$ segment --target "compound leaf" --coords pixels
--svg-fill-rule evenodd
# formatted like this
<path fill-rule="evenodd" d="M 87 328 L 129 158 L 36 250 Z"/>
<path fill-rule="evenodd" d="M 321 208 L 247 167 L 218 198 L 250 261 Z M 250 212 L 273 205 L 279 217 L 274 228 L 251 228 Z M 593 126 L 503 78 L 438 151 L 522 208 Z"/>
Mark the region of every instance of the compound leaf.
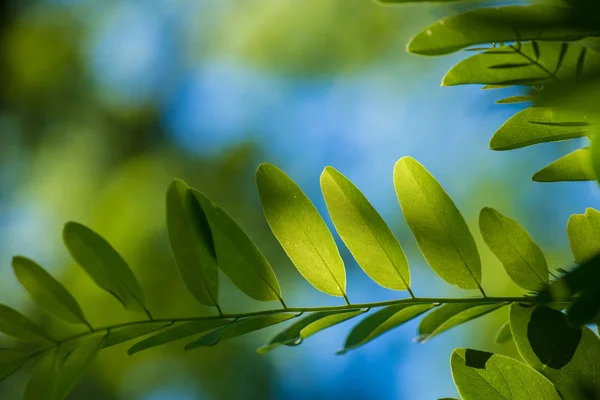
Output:
<path fill-rule="evenodd" d="M 146 323 L 129 325 L 111 329 L 103 343 L 103 348 L 106 348 L 123 343 L 159 330 L 169 325 L 169 322 L 144 322 Z"/>

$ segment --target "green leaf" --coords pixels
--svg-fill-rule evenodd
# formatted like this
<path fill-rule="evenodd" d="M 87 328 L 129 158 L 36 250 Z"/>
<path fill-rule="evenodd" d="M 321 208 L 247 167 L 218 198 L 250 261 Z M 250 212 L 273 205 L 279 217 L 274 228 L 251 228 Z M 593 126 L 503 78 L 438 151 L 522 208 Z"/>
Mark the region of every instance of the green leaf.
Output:
<path fill-rule="evenodd" d="M 588 260 L 600 252 L 600 212 L 592 208 L 587 208 L 584 214 L 573 214 L 569 219 L 567 225 L 567 234 L 571 249 L 576 263 L 581 264 Z"/>
<path fill-rule="evenodd" d="M 454 350 L 451 357 L 452 374 L 462 400 L 562 400 L 551 382 L 538 372 L 526 365 L 514 359 L 500 355 L 465 348 Z"/>
<path fill-rule="evenodd" d="M 510 309 L 510 321 L 513 337 L 519 352 L 524 361 L 544 375 L 553 382 L 558 390 L 565 400 L 590 398 L 596 399 L 600 394 L 600 363 L 600 339 L 587 327 L 576 327 L 569 324 L 564 314 L 559 311 L 543 306 L 528 306 L 513 304 Z"/>
<path fill-rule="evenodd" d="M 58 377 L 60 372 L 61 358 L 61 353 L 57 347 L 51 351 L 47 352 L 39 361 L 35 368 L 31 377 L 26 387 L 23 400 L 56 400 L 56 396 L 58 388 Z"/>
<path fill-rule="evenodd" d="M 166 203 L 166 217 L 170 244 L 181 276 L 188 290 L 200 303 L 210 306 L 218 306 L 218 271 L 212 235 L 204 214 L 201 208 L 185 183 L 180 180 L 174 180 L 167 190 Z"/>
<path fill-rule="evenodd" d="M 481 210 L 479 221 L 480 230 L 483 238 L 490 249 L 502 263 L 506 271 L 513 281 L 522 288 L 528 290 L 538 290 L 548 284 L 548 268 L 544 254 L 528 233 L 513 219 L 502 214 L 493 208 L 486 207 Z"/>
<path fill-rule="evenodd" d="M 186 322 L 173 326 L 135 344 L 128 350 L 128 354 L 132 355 L 138 352 L 165 344 L 173 342 L 177 340 L 205 332 L 231 323 L 231 320 L 217 319 L 213 319 L 209 320 L 202 320 Z"/>
<path fill-rule="evenodd" d="M 535 5 L 533 6 L 514 6 L 477 9 L 443 19 L 425 29 L 414 37 L 408 45 L 408 51 L 417 54 L 433 56 L 451 53 L 473 45 L 489 43 L 536 40 L 551 41 L 568 41 L 580 39 L 593 35 L 591 31 L 580 28 L 567 26 L 565 17 L 568 13 L 568 8 L 546 5 Z"/>
<path fill-rule="evenodd" d="M 513 84 L 520 85 L 541 84 L 558 79 L 563 81 L 600 71 L 600 54 L 592 51 L 587 52 L 584 47 L 578 45 L 553 42 L 529 42 L 494 48 L 461 61 L 450 69 L 443 79 L 442 86 L 448 86 L 470 84 Z M 585 61 L 580 72 L 577 67 L 583 51 L 585 56 Z M 531 101 L 531 96 L 525 96 L 525 100 L 519 99 L 521 101 Z M 536 47 L 540 53 L 540 57 L 536 57 Z"/>
<path fill-rule="evenodd" d="M 596 179 L 600 184 L 600 140 L 597 126 L 594 130 L 595 134 L 591 136 L 591 145 L 590 156 L 594 173 Z"/>
<path fill-rule="evenodd" d="M 454 203 L 434 177 L 420 164 L 412 158 L 404 157 L 397 162 L 394 168 L 394 184 L 399 202 L 405 219 L 414 235 L 421 251 L 427 261 L 437 274 L 449 283 L 464 289 L 471 289 L 480 288 L 481 276 L 481 263 L 477 247 L 473 237 L 464 219 Z"/>
<path fill-rule="evenodd" d="M 511 323 L 507 322 L 506 323 L 502 325 L 502 326 L 498 332 L 495 339 L 495 343 L 499 344 L 503 344 L 511 340 L 512 338 L 512 333 L 510 328 L 510 324 Z"/>
<path fill-rule="evenodd" d="M 215 204 L 203 194 L 195 190 L 191 191 L 201 206 L 208 220 L 213 236 L 218 265 L 239 289 L 252 298 L 262 301 L 282 300 L 282 296 L 280 286 L 271 266 L 265 257 L 252 241 L 224 210 Z"/>
<path fill-rule="evenodd" d="M 329 213 L 338 233 L 358 263 L 368 276 L 380 285 L 386 288 L 396 290 L 406 290 L 410 288 L 410 275 L 408 263 L 404 251 L 383 219 L 360 191 L 347 178 L 332 167 L 327 167 L 321 175 L 320 184 Z"/>
<path fill-rule="evenodd" d="M 66 247 L 73 258 L 94 281 L 97 285 L 111 294 L 127 309 L 134 307 L 146 310 L 145 302 L 142 288 L 126 262 L 116 250 L 101 236 L 87 227 L 75 222 L 68 222 L 63 228 L 63 237 Z"/>
<path fill-rule="evenodd" d="M 27 351 L 18 349 L 0 348 L 0 381 L 2 381 L 22 367 L 31 357 L 31 351 Z"/>
<path fill-rule="evenodd" d="M 489 90 L 502 89 L 507 88 L 512 86 L 514 85 L 497 85 L 492 84 L 488 85 L 485 85 L 480 88 L 482 90 Z"/>
<path fill-rule="evenodd" d="M 580 121 L 575 121 L 558 111 L 542 107 L 532 107 L 521 111 L 514 115 L 499 128 L 490 141 L 490 148 L 493 150 L 510 150 L 546 142 L 558 141 L 582 137 L 586 135 L 588 131 L 588 124 Z"/>
<path fill-rule="evenodd" d="M 256 175 L 257 185 L 263 210 L 267 221 L 273 233 L 300 273 L 317 289 L 333 296 L 346 297 L 346 280 L 344 264 L 334 240 L 324 221 L 312 203 L 293 180 L 278 168 L 270 164 L 260 164 Z"/>
<path fill-rule="evenodd" d="M 352 329 L 345 342 L 344 347 L 338 354 L 342 354 L 359 347 L 371 341 L 381 335 L 415 318 L 434 307 L 434 304 L 418 304 L 414 305 L 402 304 L 385 307 L 369 315 L 365 318 Z"/>
<path fill-rule="evenodd" d="M 17 311 L 5 305 L 0 304 L 0 332 L 4 333 L 7 335 L 27 341 L 40 342 L 54 342 L 55 340 L 44 328 Z"/>
<path fill-rule="evenodd" d="M 586 181 L 595 180 L 596 176 L 593 169 L 590 157 L 590 152 L 589 148 L 582 148 L 568 154 L 560 158 L 534 174 L 532 178 L 533 181 L 542 182 L 577 181 Z"/>
<path fill-rule="evenodd" d="M 419 326 L 418 332 L 419 334 L 417 341 L 422 343 L 429 340 L 443 332 L 452 328 L 458 326 L 496 310 L 506 305 L 505 303 L 497 304 L 459 303 L 447 303 L 435 309 L 423 318 Z"/>
<path fill-rule="evenodd" d="M 214 330 L 194 341 L 189 343 L 185 346 L 185 350 L 189 350 L 205 346 L 214 346 L 222 341 L 238 337 L 282 322 L 298 316 L 301 314 L 287 313 L 285 314 L 274 314 L 251 317 L 242 319 L 230 324 L 221 327 Z"/>
<path fill-rule="evenodd" d="M 123 343 L 151 333 L 170 325 L 168 322 L 145 322 L 142 324 L 136 323 L 138 324 L 124 326 L 117 328 L 111 329 L 103 344 L 103 348 L 106 348 Z"/>
<path fill-rule="evenodd" d="M 321 331 L 362 314 L 366 310 L 344 310 L 342 311 L 326 311 L 313 313 L 301 319 L 284 330 L 271 339 L 262 347 L 258 349 L 258 354 L 264 354 L 273 349 L 282 345 L 289 346 L 296 346 L 302 343 L 303 340 Z"/>
<path fill-rule="evenodd" d="M 13 269 L 17 278 L 21 284 L 33 298 L 40 307 L 44 308 L 61 320 L 70 323 L 78 323 L 90 326 L 80 306 L 76 300 L 64 287 L 39 265 L 33 261 L 24 257 L 17 256 L 12 259 Z"/>
<path fill-rule="evenodd" d="M 59 367 L 56 385 L 57 387 L 55 400 L 64 400 L 71 391 L 81 379 L 88 370 L 100 351 L 104 347 L 104 342 L 107 336 L 105 335 L 100 336 L 96 335 L 95 337 L 87 338 L 68 353 L 68 358 Z M 62 352 L 63 361 L 67 353 Z"/>
<path fill-rule="evenodd" d="M 496 104 L 512 104 L 525 102 L 529 102 L 533 100 L 532 96 L 521 95 L 519 96 L 512 96 L 496 101 Z"/>

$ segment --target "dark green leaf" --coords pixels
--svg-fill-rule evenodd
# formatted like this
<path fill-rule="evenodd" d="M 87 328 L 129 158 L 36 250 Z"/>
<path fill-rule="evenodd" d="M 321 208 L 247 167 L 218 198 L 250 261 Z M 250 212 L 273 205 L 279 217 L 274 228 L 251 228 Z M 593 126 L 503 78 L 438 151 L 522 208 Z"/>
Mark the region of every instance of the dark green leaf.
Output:
<path fill-rule="evenodd" d="M 17 311 L 5 305 L 0 304 L 0 332 L 4 333 L 7 335 L 27 341 L 42 342 L 54 342 L 55 340 L 44 328 Z"/>
<path fill-rule="evenodd" d="M 212 236 L 205 217 L 201 208 L 185 183 L 180 180 L 174 180 L 167 190 L 166 203 L 166 214 L 169 239 L 179 272 L 188 290 L 200 303 L 211 306 L 218 306 L 218 271 Z"/>
<path fill-rule="evenodd" d="M 569 10 L 563 7 L 546 5 L 536 5 L 527 7 L 515 6 L 477 9 L 446 18 L 430 26 L 415 36 L 408 45 L 408 51 L 418 54 L 431 56 L 447 54 L 474 45 L 496 42 L 506 42 L 536 40 L 551 41 L 567 41 L 580 39 L 589 36 L 594 36 L 590 30 L 567 26 L 564 19 Z"/>
<path fill-rule="evenodd" d="M 128 354 L 132 355 L 138 352 L 165 344 L 173 342 L 177 340 L 205 332 L 231 323 L 231 320 L 219 319 L 213 319 L 209 320 L 202 320 L 186 322 L 173 326 L 135 344 L 128 350 Z"/>
<path fill-rule="evenodd" d="M 0 381 L 6 378 L 19 369 L 30 359 L 31 355 L 31 351 L 27 351 L 18 349 L 0 348 Z"/>
<path fill-rule="evenodd" d="M 591 153 L 590 157 L 592 162 L 592 167 L 597 180 L 600 184 L 600 142 L 598 128 L 594 127 L 595 134 L 591 137 L 591 148 L 590 153 Z"/>
<path fill-rule="evenodd" d="M 517 304 L 513 304 L 510 309 L 510 321 L 513 337 L 522 358 L 530 365 L 539 371 L 554 383 L 556 387 L 565 400 L 588 399 L 596 399 L 600 394 L 600 364 L 600 339 L 587 327 L 578 328 L 569 324 L 564 314 L 560 312 L 544 306 L 525 306 Z"/>
<path fill-rule="evenodd" d="M 239 289 L 252 298 L 262 301 L 282 300 L 281 288 L 270 264 L 258 248 L 237 224 L 225 211 L 215 204 L 203 194 L 195 190 L 191 191 L 201 206 L 208 220 L 213 236 L 218 265 Z"/>
<path fill-rule="evenodd" d="M 588 131 L 588 126 L 581 126 L 581 121 L 577 121 L 569 120 L 568 115 L 564 115 L 557 111 L 541 107 L 533 107 L 520 111 L 504 123 L 493 136 L 490 142 L 490 148 L 493 150 L 510 150 L 524 147 L 540 143 L 571 139 L 585 136 Z"/>
<path fill-rule="evenodd" d="M 507 342 L 511 340 L 512 338 L 512 333 L 510 328 L 510 324 L 511 323 L 507 322 L 506 323 L 502 325 L 496 336 L 495 341 L 498 344 L 502 344 Z"/>
<path fill-rule="evenodd" d="M 452 376 L 463 400 L 562 400 L 551 382 L 538 372 L 526 365 L 514 359 L 496 354 L 469 349 L 457 349 L 452 352 L 451 360 Z"/>
<path fill-rule="evenodd" d="M 427 315 L 420 323 L 418 331 L 419 335 L 417 339 L 420 342 L 425 342 L 445 331 L 487 314 L 504 306 L 504 303 L 498 304 L 456 303 L 449 303 L 441 306 L 435 309 Z"/>
<path fill-rule="evenodd" d="M 574 258 L 576 263 L 581 264 L 590 259 L 600 252 L 600 212 L 592 208 L 587 208 L 584 214 L 573 214 L 569 219 L 567 225 L 567 235 Z"/>
<path fill-rule="evenodd" d="M 24 393 L 23 400 L 56 400 L 56 396 L 58 392 L 58 380 L 61 364 L 61 353 L 58 347 L 48 352 L 39 360 L 27 385 Z"/>
<path fill-rule="evenodd" d="M 312 203 L 293 180 L 278 168 L 270 164 L 261 164 L 257 170 L 256 179 L 262 207 L 267 221 L 275 236 L 300 273 L 317 289 L 333 296 L 346 296 L 346 280 L 344 264 L 334 240 L 324 221 Z"/>
<path fill-rule="evenodd" d="M 145 322 L 142 324 L 138 324 L 123 326 L 115 329 L 111 329 L 103 344 L 103 348 L 106 348 L 123 343 L 136 338 L 143 336 L 161 329 L 169 325 L 167 322 Z"/>
<path fill-rule="evenodd" d="M 18 256 L 12 258 L 12 265 L 18 280 L 33 298 L 40 307 L 44 308 L 57 317 L 68 323 L 79 323 L 90 326 L 80 306 L 73 296 L 65 289 L 63 285 L 56 280 L 47 272 L 43 268 L 33 261 L 24 257 Z"/>
<path fill-rule="evenodd" d="M 583 148 L 570 153 L 560 158 L 534 174 L 532 178 L 533 181 L 542 182 L 579 181 L 586 181 L 595 180 L 596 178 L 592 165 L 589 148 Z"/>
<path fill-rule="evenodd" d="M 321 331 L 362 314 L 365 310 L 343 310 L 341 311 L 333 311 L 315 312 L 301 319 L 278 334 L 270 340 L 262 347 L 258 349 L 259 354 L 264 354 L 273 349 L 282 345 L 291 346 L 296 346 L 302 343 L 303 340 Z"/>
<path fill-rule="evenodd" d="M 282 322 L 298 316 L 299 314 L 285 313 L 287 314 L 274 314 L 245 318 L 234 323 L 226 325 L 216 329 L 194 341 L 189 343 L 185 346 L 185 350 L 189 350 L 205 346 L 214 346 L 222 341 L 238 337 Z"/>
<path fill-rule="evenodd" d="M 75 222 L 68 222 L 63 228 L 63 238 L 66 246 L 74 260 L 81 266 L 97 285 L 111 294 L 119 300 L 125 308 L 138 307 L 142 310 L 146 309 L 142 288 L 126 262 L 114 248 L 102 237 L 87 227 Z"/>
<path fill-rule="evenodd" d="M 496 101 L 496 104 L 513 104 L 517 103 L 528 102 L 533 100 L 533 96 L 520 95 L 522 96 L 512 96 Z"/>
<path fill-rule="evenodd" d="M 427 261 L 437 274 L 449 283 L 464 289 L 471 289 L 480 288 L 481 276 L 481 263 L 477 247 L 473 237 L 464 219 L 454 203 L 435 178 L 420 164 L 412 158 L 404 157 L 397 162 L 394 168 L 394 184 L 399 202 L 405 219 L 414 235 L 421 251 Z"/>
<path fill-rule="evenodd" d="M 369 315 L 354 327 L 346 339 L 344 347 L 338 354 L 342 354 L 349 351 L 357 348 L 371 341 L 377 337 L 415 318 L 434 307 L 434 304 L 417 304 L 415 305 L 402 304 L 389 306 Z"/>
<path fill-rule="evenodd" d="M 502 263 L 506 271 L 513 281 L 522 288 L 528 290 L 538 290 L 548 284 L 548 267 L 543 253 L 531 237 L 515 220 L 504 215 L 492 208 L 486 207 L 481 210 L 479 221 L 480 230 L 483 238 L 490 249 Z"/>
<path fill-rule="evenodd" d="M 406 290 L 410 288 L 410 273 L 407 259 L 402 248 L 388 226 L 383 219 L 366 198 L 347 178 L 332 167 L 326 167 L 321 176 L 320 184 L 329 213 L 338 233 L 361 267 L 370 278 L 383 287 L 395 290 Z"/>

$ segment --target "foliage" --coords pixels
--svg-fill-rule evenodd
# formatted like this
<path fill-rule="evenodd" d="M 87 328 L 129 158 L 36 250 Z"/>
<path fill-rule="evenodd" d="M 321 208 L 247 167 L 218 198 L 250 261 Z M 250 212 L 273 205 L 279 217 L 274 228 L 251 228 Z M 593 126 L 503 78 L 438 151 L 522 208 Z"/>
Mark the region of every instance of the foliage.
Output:
<path fill-rule="evenodd" d="M 366 315 L 350 330 L 340 354 L 363 346 L 385 333 L 422 315 L 417 340 L 423 343 L 448 330 L 495 311 L 509 308 L 509 317 L 496 336 L 497 343 L 513 341 L 525 363 L 504 356 L 471 349 L 456 349 L 451 356 L 452 374 L 462 399 L 600 399 L 600 338 L 584 324 L 600 323 L 599 212 L 592 209 L 570 218 L 566 229 L 577 266 L 557 277 L 551 272 L 541 248 L 519 223 L 498 211 L 485 206 L 480 212 L 479 227 L 483 239 L 516 284 L 529 292 L 517 297 L 494 297 L 485 293 L 479 249 L 460 211 L 437 180 L 416 160 L 404 156 L 394 166 L 393 180 L 400 207 L 425 259 L 441 279 L 461 289 L 479 291 L 479 296 L 459 298 L 421 298 L 412 291 L 408 257 L 386 223 L 358 188 L 337 170 L 327 166 L 321 176 L 321 189 L 335 230 L 368 277 L 384 288 L 407 292 L 407 297 L 384 302 L 352 303 L 348 294 L 345 266 L 331 231 L 309 198 L 291 178 L 272 164 L 260 164 L 255 177 L 262 208 L 271 231 L 300 274 L 317 290 L 344 300 L 344 305 L 317 307 L 289 307 L 269 261 L 242 228 L 224 210 L 205 195 L 180 180 L 174 180 L 166 191 L 166 218 L 169 240 L 179 275 L 195 301 L 217 311 L 211 316 L 156 318 L 148 307 L 143 288 L 125 260 L 100 234 L 80 223 L 67 222 L 62 235 L 69 253 L 95 284 L 116 298 L 124 308 L 143 317 L 106 326 L 96 326 L 65 287 L 33 260 L 17 255 L 12 264 L 16 277 L 38 306 L 57 319 L 78 328 L 76 333 L 60 337 L 9 306 L 0 305 L 0 332 L 18 339 L 13 347 L 0 349 L 0 379 L 6 378 L 33 359 L 36 363 L 24 399 L 64 399 L 103 348 L 134 340 L 129 355 L 186 338 L 185 351 L 212 345 L 289 321 L 288 325 L 257 351 L 262 354 L 282 346 L 297 346 L 309 337 L 345 321 Z M 595 89 L 600 71 L 600 56 L 592 46 L 599 31 L 581 12 L 593 10 L 586 0 L 569 5 L 545 4 L 473 9 L 442 20 L 418 33 L 408 45 L 408 51 L 427 56 L 442 55 L 465 49 L 478 52 L 453 66 L 443 79 L 443 85 L 482 84 L 487 88 L 524 87 L 528 92 L 497 101 L 502 104 L 533 102 L 532 106 L 515 114 L 491 137 L 491 150 L 510 150 L 553 141 L 574 139 L 594 134 L 597 118 L 585 95 Z M 599 142 L 595 138 L 590 146 L 560 158 L 534 175 L 533 180 L 545 182 L 595 180 L 599 169 Z M 263 302 L 278 301 L 281 307 L 245 313 L 225 312 L 219 301 L 219 269 L 244 295 Z M 388 0 L 384 3 L 408 3 L 401 0 Z"/>

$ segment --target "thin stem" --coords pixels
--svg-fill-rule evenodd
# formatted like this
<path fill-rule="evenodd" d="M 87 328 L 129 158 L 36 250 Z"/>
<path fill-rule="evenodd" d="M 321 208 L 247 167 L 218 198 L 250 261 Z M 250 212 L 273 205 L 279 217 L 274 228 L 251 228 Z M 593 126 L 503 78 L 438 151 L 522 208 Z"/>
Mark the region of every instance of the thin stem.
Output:
<path fill-rule="evenodd" d="M 155 320 L 154 319 L 150 311 L 144 306 L 143 309 L 146 314 L 147 315 L 149 320 L 151 321 Z"/>
<path fill-rule="evenodd" d="M 479 282 L 477 284 L 478 288 L 480 291 L 483 297 L 483 298 L 487 298 L 487 296 L 484 290 Z"/>
<path fill-rule="evenodd" d="M 224 315 L 222 311 L 222 310 L 219 305 L 215 303 L 215 305 L 217 309 L 219 315 L 222 319 L 224 316 Z"/>
<path fill-rule="evenodd" d="M 407 287 L 408 292 L 412 299 L 416 299 L 416 298 L 413 292 L 410 287 Z"/>
<path fill-rule="evenodd" d="M 279 300 L 282 305 L 283 309 L 287 309 L 287 306 L 283 298 L 281 297 L 280 296 Z"/>
<path fill-rule="evenodd" d="M 343 297 L 345 301 L 347 306 L 351 306 L 351 304 L 346 294 L 344 293 L 343 292 Z"/>

